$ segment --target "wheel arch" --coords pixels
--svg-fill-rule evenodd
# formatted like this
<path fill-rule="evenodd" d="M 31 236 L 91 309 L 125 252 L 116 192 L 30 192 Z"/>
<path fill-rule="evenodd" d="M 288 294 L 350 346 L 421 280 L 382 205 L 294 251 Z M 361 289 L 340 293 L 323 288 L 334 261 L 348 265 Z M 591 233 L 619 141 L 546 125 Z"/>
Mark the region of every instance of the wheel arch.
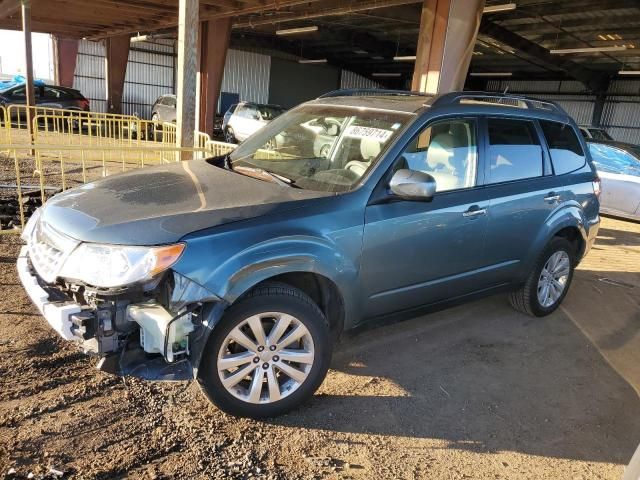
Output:
<path fill-rule="evenodd" d="M 583 212 L 579 205 L 574 203 L 562 206 L 551 213 L 540 230 L 538 234 L 532 242 L 521 272 L 524 280 L 533 266 L 539 255 L 545 247 L 554 237 L 559 236 L 568 239 L 576 248 L 576 261 L 579 262 L 586 249 L 588 241 L 588 233 Z"/>

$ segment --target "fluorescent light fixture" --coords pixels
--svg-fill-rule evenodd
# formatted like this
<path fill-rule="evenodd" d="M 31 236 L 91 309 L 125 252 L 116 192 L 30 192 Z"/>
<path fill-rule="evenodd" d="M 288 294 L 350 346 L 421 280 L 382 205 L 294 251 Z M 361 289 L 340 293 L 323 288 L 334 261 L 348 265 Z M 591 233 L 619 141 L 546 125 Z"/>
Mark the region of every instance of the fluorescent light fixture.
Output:
<path fill-rule="evenodd" d="M 365 50 L 361 49 L 357 48 L 359 49 L 355 49 L 354 48 L 353 53 L 360 54 L 367 54 L 369 53 Z"/>
<path fill-rule="evenodd" d="M 640 75 L 640 70 L 621 70 L 617 73 L 620 75 Z"/>
<path fill-rule="evenodd" d="M 414 61 L 416 60 L 416 56 L 414 55 L 407 55 L 403 56 L 394 56 L 393 59 L 395 61 Z"/>
<path fill-rule="evenodd" d="M 550 54 L 558 54 L 581 53 L 591 53 L 604 52 L 621 51 L 627 49 L 626 45 L 619 46 L 597 47 L 570 48 L 564 49 L 554 49 L 550 50 Z"/>
<path fill-rule="evenodd" d="M 472 72 L 468 75 L 478 77 L 510 77 L 514 74 L 511 72 Z"/>
<path fill-rule="evenodd" d="M 298 62 L 298 63 L 303 64 L 322 64 L 327 63 L 327 59 L 325 58 L 323 59 L 300 59 Z"/>
<path fill-rule="evenodd" d="M 377 60 L 384 60 L 384 57 L 383 56 L 375 55 L 377 56 L 373 56 L 370 58 Z"/>
<path fill-rule="evenodd" d="M 484 13 L 495 13 L 515 10 L 517 7 L 516 3 L 506 3 L 508 4 L 504 4 L 488 6 L 484 7 L 483 12 Z"/>
<path fill-rule="evenodd" d="M 276 31 L 276 35 L 291 35 L 307 33 L 314 32 L 318 31 L 318 26 L 310 26 L 308 27 L 303 27 L 287 29 L 278 30 Z"/>
<path fill-rule="evenodd" d="M 401 73 L 386 72 L 381 72 L 377 73 L 372 73 L 371 75 L 374 77 L 400 77 L 401 75 Z"/>

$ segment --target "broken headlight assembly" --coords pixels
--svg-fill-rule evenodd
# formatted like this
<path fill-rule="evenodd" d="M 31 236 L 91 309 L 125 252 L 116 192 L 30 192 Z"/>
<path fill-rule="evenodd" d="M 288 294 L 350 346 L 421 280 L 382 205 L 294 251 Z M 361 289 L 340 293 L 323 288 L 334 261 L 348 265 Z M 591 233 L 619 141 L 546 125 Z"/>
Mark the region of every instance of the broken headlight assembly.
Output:
<path fill-rule="evenodd" d="M 99 244 L 83 243 L 77 246 L 63 264 L 59 276 L 66 279 L 78 281 L 97 287 L 106 288 L 116 288 L 150 280 L 176 263 L 185 248 L 184 244 L 180 243 L 171 245 L 150 247 L 107 245 Z"/>

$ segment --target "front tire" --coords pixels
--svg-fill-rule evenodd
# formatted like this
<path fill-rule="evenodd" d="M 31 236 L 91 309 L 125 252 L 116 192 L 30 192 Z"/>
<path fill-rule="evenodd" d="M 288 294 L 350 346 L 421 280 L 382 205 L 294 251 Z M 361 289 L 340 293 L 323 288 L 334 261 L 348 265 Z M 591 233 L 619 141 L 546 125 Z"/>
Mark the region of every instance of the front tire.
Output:
<path fill-rule="evenodd" d="M 529 315 L 539 317 L 549 315 L 559 307 L 568 292 L 573 276 L 576 263 L 574 246 L 566 239 L 561 237 L 554 237 L 544 249 L 522 288 L 510 294 L 510 303 L 516 310 Z"/>
<path fill-rule="evenodd" d="M 200 369 L 200 383 L 206 396 L 223 411 L 235 416 L 258 418 L 273 417 L 292 410 L 312 396 L 324 379 L 328 370 L 331 356 L 331 345 L 328 323 L 320 309 L 304 292 L 283 284 L 274 284 L 256 288 L 228 309 L 219 324 L 215 326 L 204 351 Z"/>
<path fill-rule="evenodd" d="M 231 144 L 237 144 L 238 142 L 236 138 L 233 130 L 231 127 L 227 127 L 224 132 L 224 134 L 225 142 Z"/>

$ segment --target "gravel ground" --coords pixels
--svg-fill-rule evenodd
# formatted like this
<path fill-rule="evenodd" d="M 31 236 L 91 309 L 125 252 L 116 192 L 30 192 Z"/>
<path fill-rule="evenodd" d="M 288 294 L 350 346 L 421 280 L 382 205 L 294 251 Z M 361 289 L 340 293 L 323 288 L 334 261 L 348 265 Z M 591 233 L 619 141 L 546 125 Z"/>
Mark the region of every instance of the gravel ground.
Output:
<path fill-rule="evenodd" d="M 515 313 L 502 295 L 393 325 L 382 326 L 345 337 L 339 345 L 328 377 L 312 401 L 287 416 L 264 422 L 230 418 L 205 401 L 195 384 L 153 383 L 115 378 L 94 369 L 92 361 L 55 336 L 23 293 L 13 264 L 20 245 L 14 236 L 0 236 L 0 473 L 10 478 L 72 476 L 76 478 L 111 478 L 414 479 L 619 479 L 640 439 L 640 400 L 626 377 L 625 365 L 638 365 L 640 353 L 626 341 L 639 338 L 640 249 L 627 244 L 638 244 L 640 228 L 627 229 L 625 221 L 605 220 L 601 248 L 594 250 L 581 267 L 565 308 L 544 319 L 534 319 Z M 580 307 L 600 278 L 607 256 L 605 250 L 616 258 L 606 278 L 624 278 L 627 287 L 605 292 L 612 307 L 599 318 Z M 603 343 L 598 327 L 625 313 L 630 319 L 616 333 L 616 343 Z M 614 232 L 623 232 L 627 240 L 617 247 Z M 622 360 L 609 354 L 627 352 Z"/>

